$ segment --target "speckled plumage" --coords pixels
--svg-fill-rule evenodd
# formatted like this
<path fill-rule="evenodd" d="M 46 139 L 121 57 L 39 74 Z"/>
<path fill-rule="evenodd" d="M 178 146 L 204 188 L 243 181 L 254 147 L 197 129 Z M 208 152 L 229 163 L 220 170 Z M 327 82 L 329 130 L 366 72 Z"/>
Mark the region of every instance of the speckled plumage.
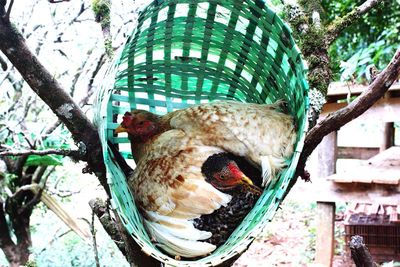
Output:
<path fill-rule="evenodd" d="M 133 174 L 128 180 L 136 201 L 142 212 L 145 224 L 154 242 L 168 253 L 174 256 L 195 257 L 210 253 L 216 248 L 213 244 L 201 241 L 212 237 L 212 232 L 202 231 L 194 227 L 192 220 L 204 214 L 210 214 L 221 207 L 227 205 L 232 197 L 218 190 L 205 180 L 201 172 L 202 165 L 207 158 L 214 154 L 223 152 L 216 147 L 198 145 L 196 141 L 184 134 L 183 130 L 169 130 L 160 135 L 147 145 L 147 154 L 140 159 Z"/>
<path fill-rule="evenodd" d="M 292 155 L 296 138 L 296 128 L 292 117 L 278 110 L 282 103 L 280 101 L 273 105 L 245 103 L 230 101 L 221 101 L 194 106 L 189 108 L 175 111 L 158 118 L 158 122 L 160 126 L 160 131 L 165 131 L 171 129 L 180 129 L 186 134 L 195 138 L 204 145 L 215 146 L 220 148 L 235 155 L 243 156 L 261 169 L 263 173 L 263 186 L 275 181 L 276 174 L 285 166 L 285 161 Z M 132 144 L 133 151 L 138 150 L 138 158 L 142 154 L 143 146 Z"/>
<path fill-rule="evenodd" d="M 212 155 L 225 152 L 244 157 L 263 172 L 264 185 L 272 181 L 276 174 L 284 165 L 286 159 L 292 155 L 296 134 L 292 117 L 277 111 L 278 105 L 263 105 L 233 102 L 210 103 L 172 112 L 160 117 L 135 111 L 133 116 L 148 117 L 157 122 L 157 134 L 142 142 L 138 142 L 130 135 L 133 150 L 137 164 L 135 171 L 128 181 L 138 205 L 142 211 L 147 229 L 157 245 L 172 255 L 191 257 L 203 256 L 211 252 L 231 234 L 231 230 L 222 232 L 217 236 L 217 231 L 211 229 L 206 225 L 212 222 L 215 226 L 218 220 L 224 220 L 227 214 L 234 212 L 238 214 L 233 223 L 237 225 L 236 219 L 241 221 L 253 206 L 259 195 L 246 192 L 245 187 L 237 188 L 225 193 L 218 190 L 206 181 L 201 171 L 202 164 Z M 246 208 L 240 209 L 242 198 L 247 200 Z M 220 212 L 213 213 L 221 208 Z"/>

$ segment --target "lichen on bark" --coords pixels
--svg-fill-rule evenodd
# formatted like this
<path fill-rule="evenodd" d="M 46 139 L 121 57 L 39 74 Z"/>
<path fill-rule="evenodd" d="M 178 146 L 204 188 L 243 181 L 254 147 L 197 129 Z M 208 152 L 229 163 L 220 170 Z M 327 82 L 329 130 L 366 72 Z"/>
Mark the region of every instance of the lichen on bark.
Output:
<path fill-rule="evenodd" d="M 309 70 L 308 77 L 310 88 L 318 90 L 326 97 L 327 89 L 332 77 L 332 72 L 330 68 L 330 62 L 327 49 L 325 42 L 326 36 L 326 29 L 321 25 L 313 25 L 311 17 L 313 12 L 322 12 L 322 8 L 319 2 L 306 0 L 302 0 L 298 2 L 300 6 L 288 5 L 286 8 L 287 19 L 293 29 L 294 36 L 302 52 L 304 58 L 308 65 Z"/>
<path fill-rule="evenodd" d="M 108 0 L 93 0 L 92 3 L 92 8 L 96 18 L 96 22 L 100 22 L 102 26 L 106 26 L 110 24 L 110 1 Z"/>

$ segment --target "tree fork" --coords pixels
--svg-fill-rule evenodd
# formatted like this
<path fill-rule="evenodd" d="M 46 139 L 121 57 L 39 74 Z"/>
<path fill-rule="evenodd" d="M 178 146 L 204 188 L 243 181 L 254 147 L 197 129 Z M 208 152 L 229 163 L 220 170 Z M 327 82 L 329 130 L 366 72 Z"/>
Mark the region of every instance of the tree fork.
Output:
<path fill-rule="evenodd" d="M 109 196 L 110 194 L 105 173 L 100 140 L 96 129 L 79 107 L 51 74 L 44 67 L 39 61 L 36 56 L 32 54 L 23 37 L 14 27 L 10 22 L 7 17 L 4 6 L 0 7 L 0 49 L 21 74 L 34 92 L 44 101 L 65 125 L 71 133 L 75 142 L 78 144 L 82 153 L 82 160 L 87 162 L 91 171 L 95 172 L 100 182 Z"/>

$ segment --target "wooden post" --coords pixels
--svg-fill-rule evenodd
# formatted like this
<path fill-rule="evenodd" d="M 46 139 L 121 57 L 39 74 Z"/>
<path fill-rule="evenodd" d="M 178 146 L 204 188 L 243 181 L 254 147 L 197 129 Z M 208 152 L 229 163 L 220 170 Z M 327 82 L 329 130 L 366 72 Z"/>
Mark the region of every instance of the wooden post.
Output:
<path fill-rule="evenodd" d="M 335 202 L 317 202 L 317 225 L 316 248 L 315 263 L 320 264 L 324 266 L 332 266 L 332 262 L 334 253 L 334 234 L 335 212 Z"/>
<path fill-rule="evenodd" d="M 316 243 L 316 248 L 315 263 L 325 266 L 332 266 L 332 262 L 334 253 L 334 231 L 335 209 L 335 202 L 317 202 L 317 220 Z M 325 136 L 318 149 L 319 167 L 319 179 L 323 179 L 328 176 L 336 173 L 337 147 L 337 132 L 334 132 L 326 136 Z"/>
<path fill-rule="evenodd" d="M 388 122 L 384 123 L 383 135 L 383 139 L 381 144 L 380 151 L 381 152 L 387 149 L 392 146 L 394 146 L 394 137 L 395 137 L 394 133 L 395 131 L 394 126 L 394 122 Z"/>
<path fill-rule="evenodd" d="M 324 138 L 321 143 L 318 147 L 318 158 L 319 162 L 318 173 L 318 177 L 319 179 L 324 178 L 335 173 L 336 173 L 337 148 L 337 132 L 332 132 L 332 133 L 324 137 Z"/>

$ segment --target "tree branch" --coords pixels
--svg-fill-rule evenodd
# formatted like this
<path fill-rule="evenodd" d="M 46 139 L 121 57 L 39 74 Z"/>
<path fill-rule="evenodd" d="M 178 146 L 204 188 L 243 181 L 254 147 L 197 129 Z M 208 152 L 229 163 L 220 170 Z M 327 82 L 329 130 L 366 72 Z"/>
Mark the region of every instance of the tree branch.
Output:
<path fill-rule="evenodd" d="M 5 71 L 8 69 L 8 66 L 6 61 L 0 56 L 0 65 L 2 70 Z"/>
<path fill-rule="evenodd" d="M 108 234 L 114 241 L 124 256 L 125 254 L 126 256 L 126 251 L 122 239 L 115 222 L 112 219 L 106 204 L 103 200 L 102 200 L 98 198 L 96 199 L 92 199 L 89 203 L 89 204 L 91 208 L 94 213 L 98 218 L 103 227 Z"/>
<path fill-rule="evenodd" d="M 10 3 L 6 13 L 4 16 L 4 19 L 7 21 L 9 21 L 12 8 L 13 4 L 14 4 L 14 0 L 10 0 Z"/>
<path fill-rule="evenodd" d="M 110 21 L 110 13 L 111 1 L 109 0 L 96 0 L 92 1 L 92 8 L 95 14 L 96 22 L 99 22 L 101 26 L 103 34 L 104 39 L 104 43 L 106 54 L 111 58 L 112 58 L 113 52 L 112 44 L 112 40 L 110 28 L 111 28 Z"/>
<path fill-rule="evenodd" d="M 146 255 L 142 252 L 140 247 L 134 241 L 130 235 L 123 226 L 117 217 L 115 222 L 110 215 L 108 208 L 105 202 L 100 199 L 94 199 L 89 202 L 90 207 L 96 215 L 101 223 L 108 234 L 114 241 L 124 256 L 127 257 L 129 263 L 133 266 L 144 266 L 149 267 L 156 266 L 160 266 L 159 262 L 154 259 L 150 256 Z"/>
<path fill-rule="evenodd" d="M 59 3 L 64 2 L 68 2 L 71 0 L 48 0 L 49 3 Z"/>
<path fill-rule="evenodd" d="M 96 235 L 96 231 L 94 223 L 95 214 L 92 209 L 92 216 L 90 225 L 90 229 L 92 236 L 93 247 L 95 259 L 96 265 L 96 267 L 100 267 L 99 255 L 97 247 Z"/>
<path fill-rule="evenodd" d="M 336 19 L 330 26 L 328 26 L 325 37 L 325 46 L 328 47 L 338 36 L 341 32 L 360 18 L 370 10 L 376 6 L 381 2 L 383 2 L 383 0 L 369 0 L 363 3 L 363 4 L 344 16 L 344 17 Z"/>
<path fill-rule="evenodd" d="M 15 254 L 13 253 L 13 249 L 14 251 L 16 246 L 15 244 L 12 240 L 10 234 L 10 232 L 7 226 L 8 225 L 6 219 L 4 209 L 4 204 L 1 200 L 0 203 L 0 247 L 3 251 L 7 259 L 10 263 L 15 261 L 14 256 L 15 258 Z"/>
<path fill-rule="evenodd" d="M 361 236 L 355 235 L 357 236 L 352 236 L 350 241 L 349 244 L 351 252 L 351 256 L 353 260 L 356 265 L 356 267 L 377 267 L 377 264 L 374 262 L 372 257 L 368 249 L 364 243 L 363 244 L 363 239 Z"/>
<path fill-rule="evenodd" d="M 18 70 L 33 90 L 52 110 L 65 125 L 71 133 L 76 143 L 85 148 L 86 153 L 83 159 L 88 162 L 90 170 L 95 172 L 98 177 L 100 182 L 109 195 L 109 189 L 105 173 L 105 168 L 102 155 L 101 146 L 98 134 L 93 124 L 89 120 L 78 106 L 60 85 L 31 52 L 27 46 L 21 34 L 17 32 L 15 28 L 8 23 L 0 20 L 0 50 L 7 56 L 10 61 Z"/>
<path fill-rule="evenodd" d="M 78 150 L 62 149 L 53 149 L 39 150 L 35 150 L 31 149 L 33 150 L 24 150 L 16 151 L 8 150 L 0 152 L 0 156 L 15 156 L 32 155 L 36 155 L 43 156 L 52 154 L 55 155 L 70 156 L 76 158 L 78 157 L 80 153 Z"/>
<path fill-rule="evenodd" d="M 399 48 L 388 65 L 376 78 L 363 93 L 347 106 L 337 111 L 330 114 L 309 131 L 305 139 L 304 148 L 301 154 L 297 168 L 297 172 L 300 176 L 303 172 L 305 165 L 307 159 L 313 151 L 326 135 L 341 128 L 345 124 L 359 116 L 372 106 L 375 102 L 381 98 L 399 76 L 400 74 L 400 48 Z"/>

